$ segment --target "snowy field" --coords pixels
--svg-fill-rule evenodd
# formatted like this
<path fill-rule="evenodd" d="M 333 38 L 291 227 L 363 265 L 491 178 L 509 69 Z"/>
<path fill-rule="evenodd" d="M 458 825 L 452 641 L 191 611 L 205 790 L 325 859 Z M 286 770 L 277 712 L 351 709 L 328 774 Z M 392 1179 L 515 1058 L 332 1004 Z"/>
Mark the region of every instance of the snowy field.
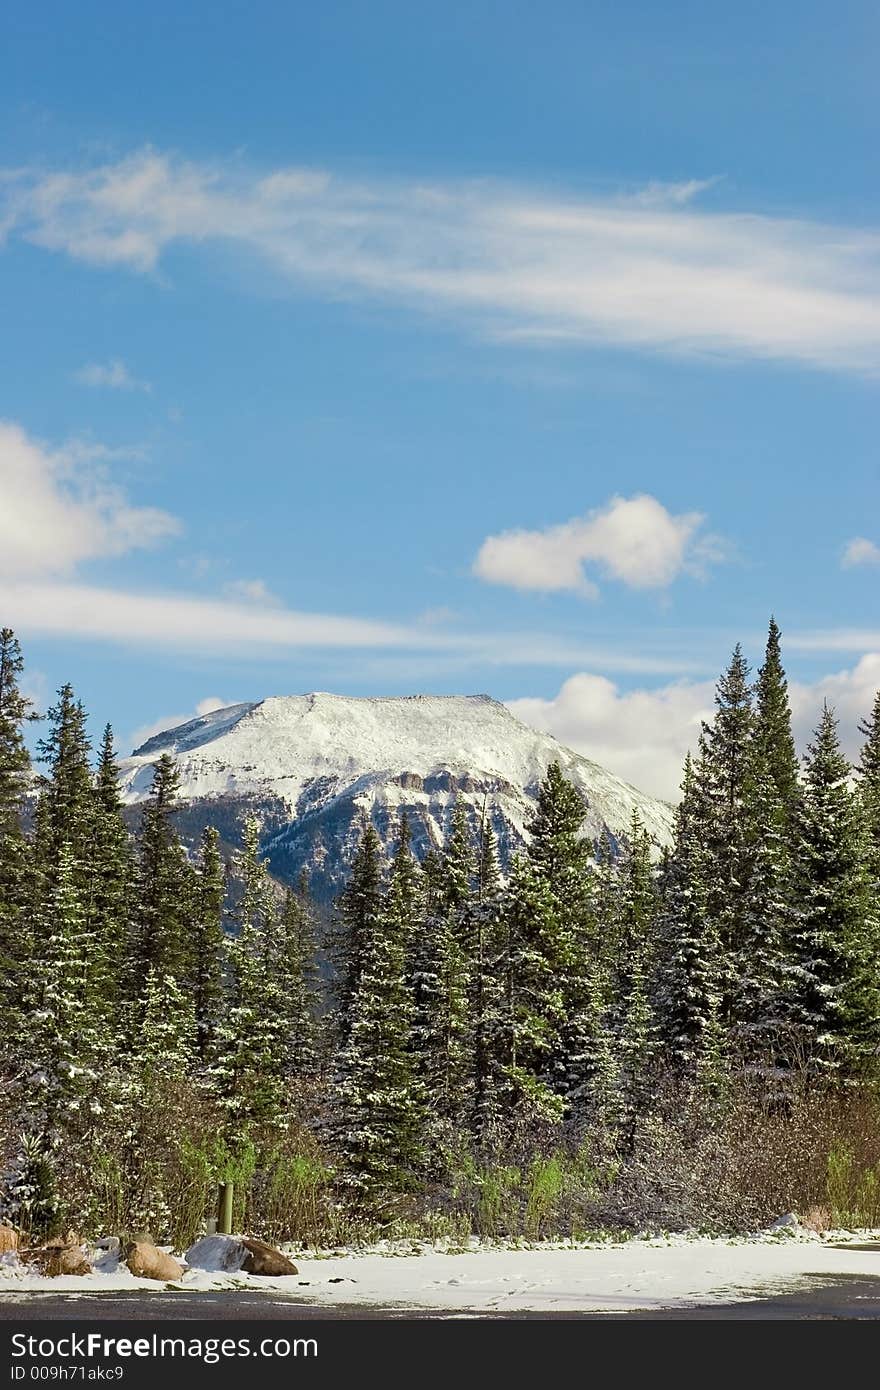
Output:
<path fill-rule="evenodd" d="M 594 1246 L 543 1246 L 520 1249 L 483 1248 L 448 1252 L 429 1247 L 378 1247 L 364 1253 L 293 1254 L 300 1273 L 280 1279 L 191 1268 L 177 1283 L 166 1285 L 135 1278 L 111 1256 L 90 1276 L 49 1278 L 32 1275 L 10 1255 L 0 1260 L 0 1298 L 26 1304 L 28 1292 L 72 1294 L 143 1290 L 169 1301 L 169 1316 L 175 1291 L 246 1290 L 289 1296 L 299 1302 L 443 1310 L 460 1314 L 538 1312 L 619 1311 L 722 1302 L 786 1293 L 841 1277 L 880 1275 L 880 1247 L 859 1250 L 857 1244 L 879 1239 L 877 1232 L 821 1238 L 778 1232 L 753 1239 L 660 1239 Z M 849 1248 L 835 1248 L 832 1240 L 849 1243 Z"/>

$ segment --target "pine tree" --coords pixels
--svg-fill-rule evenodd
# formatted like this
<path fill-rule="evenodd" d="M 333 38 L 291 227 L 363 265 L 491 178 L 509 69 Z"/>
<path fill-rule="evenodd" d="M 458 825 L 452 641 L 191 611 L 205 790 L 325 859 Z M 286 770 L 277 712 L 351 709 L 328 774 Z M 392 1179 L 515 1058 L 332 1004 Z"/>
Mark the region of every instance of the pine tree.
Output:
<path fill-rule="evenodd" d="M 865 829 L 868 869 L 871 879 L 876 910 L 880 910 L 880 691 L 877 692 L 869 719 L 860 723 L 859 728 L 865 740 L 861 750 L 858 768 L 859 782 L 859 800 Z"/>
<path fill-rule="evenodd" d="M 473 839 L 469 825 L 466 806 L 461 797 L 456 797 L 452 810 L 449 829 L 440 862 L 441 885 L 440 889 L 445 905 L 454 910 L 463 908 L 470 900 L 475 869 Z"/>
<path fill-rule="evenodd" d="M 650 997 L 655 964 L 658 901 L 651 851 L 651 841 L 638 813 L 634 808 L 629 829 L 626 856 L 618 879 L 619 907 L 617 912 L 618 942 L 614 984 L 614 1030 L 619 1061 L 618 1090 L 618 1118 L 632 1144 L 636 1122 L 647 1108 L 653 1089 L 653 1066 L 657 1046 L 656 1029 Z"/>
<path fill-rule="evenodd" d="M 397 883 L 393 877 L 385 903 L 375 912 L 372 885 L 377 881 L 377 856 L 365 830 L 367 851 L 355 865 L 359 891 L 348 898 L 358 935 L 359 973 L 350 998 L 348 1035 L 340 1056 L 337 1106 L 339 1139 L 352 1181 L 372 1199 L 381 1193 L 410 1187 L 422 1162 L 425 1119 L 423 1091 L 415 1072 L 411 1035 L 413 1008 L 407 968 L 408 909 L 412 879 L 407 859 L 408 847 L 402 839 L 396 858 Z"/>
<path fill-rule="evenodd" d="M 800 910 L 794 944 L 793 1019 L 802 1028 L 809 1062 L 818 1069 L 837 1068 L 852 1069 L 876 1050 L 880 1004 L 878 996 L 876 934 L 856 798 L 849 785 L 851 769 L 840 748 L 835 717 L 827 704 L 805 759 L 804 789 L 800 814 L 797 877 Z"/>
<path fill-rule="evenodd" d="M 32 964 L 33 973 L 28 985 L 30 1007 L 28 1106 L 43 1104 L 46 1129 L 54 1132 L 67 1111 L 78 1106 L 91 1078 L 90 1065 L 98 1043 L 99 1024 L 87 1011 L 88 962 L 92 943 L 85 929 L 86 915 L 77 881 L 76 862 L 71 848 L 62 844 L 51 886 L 42 903 L 39 930 L 41 949 Z"/>
<path fill-rule="evenodd" d="M 446 844 L 424 887 L 421 905 L 412 900 L 411 913 L 421 912 L 416 932 L 410 932 L 410 978 L 413 1000 L 412 1046 L 418 1072 L 429 1101 L 432 1116 L 445 1121 L 462 1122 L 468 1102 L 471 1039 L 468 1013 L 469 975 L 467 940 L 470 930 L 470 884 L 473 858 L 466 818 L 457 812 L 461 804 L 457 802 Z M 392 872 L 392 891 L 394 886 L 398 852 Z"/>
<path fill-rule="evenodd" d="M 702 823 L 700 831 L 710 852 L 704 880 L 708 909 L 715 925 L 726 969 L 723 985 L 722 1016 L 728 1023 L 737 1021 L 741 1010 L 739 981 L 732 963 L 744 946 L 744 903 L 750 868 L 750 848 L 753 841 L 753 741 L 754 719 L 748 665 L 738 643 L 729 665 L 716 686 L 716 714 L 711 724 L 704 724 L 700 744 L 700 757 L 692 772 L 700 785 L 699 805 Z"/>
<path fill-rule="evenodd" d="M 216 1036 L 224 1002 L 223 981 L 223 963 L 225 948 L 223 917 L 226 886 L 225 868 L 219 850 L 219 835 L 215 827 L 207 827 L 202 833 L 190 926 L 189 983 L 192 999 L 195 1031 L 194 1048 L 201 1067 L 207 1066 L 215 1058 Z"/>
<path fill-rule="evenodd" d="M 88 869 L 87 927 L 93 942 L 89 966 L 89 1005 L 106 1019 L 110 1027 L 119 1026 L 120 1004 L 127 990 L 126 957 L 129 942 L 132 875 L 131 839 L 123 819 L 112 731 L 108 723 L 102 739 L 93 795 L 92 827 Z"/>
<path fill-rule="evenodd" d="M 775 777 L 761 755 L 757 755 L 754 772 L 754 825 L 749 876 L 742 904 L 742 935 L 740 945 L 730 965 L 738 983 L 737 1024 L 735 1042 L 744 1063 L 751 1068 L 768 1071 L 771 1075 L 791 1057 L 792 1043 L 789 1027 L 790 956 L 797 917 L 796 892 L 792 848 L 792 826 Z"/>
<path fill-rule="evenodd" d="M 287 891 L 281 911 L 275 914 L 275 940 L 272 945 L 270 963 L 281 1016 L 282 1034 L 281 1068 L 285 1076 L 314 1074 L 320 1057 L 320 993 L 316 953 L 317 949 L 311 909 L 306 886 L 302 882 L 296 892 Z"/>
<path fill-rule="evenodd" d="M 90 742 L 86 730 L 86 714 L 82 703 L 76 700 L 71 686 L 67 683 L 59 689 L 57 703 L 48 711 L 49 733 L 38 743 L 38 758 L 49 770 L 41 779 L 41 791 L 36 820 L 36 852 L 42 872 L 50 877 L 65 847 L 73 857 L 84 889 L 90 857 L 94 802 L 92 776 L 89 761 Z"/>
<path fill-rule="evenodd" d="M 243 848 L 234 865 L 243 890 L 232 919 L 236 934 L 228 949 L 232 997 L 218 1033 L 218 1058 L 215 1075 L 223 1093 L 229 1117 L 229 1133 L 234 1145 L 243 1142 L 251 1123 L 277 1120 L 282 1106 L 284 1078 L 284 1018 L 280 1010 L 273 949 L 277 942 L 277 906 L 259 846 L 259 821 L 249 816 L 244 825 Z"/>
<path fill-rule="evenodd" d="M 498 852 L 498 841 L 487 806 L 484 802 L 480 825 L 479 849 L 477 883 L 477 900 L 481 902 L 492 899 L 500 889 L 501 879 Z"/>
<path fill-rule="evenodd" d="M 177 768 L 169 754 L 163 754 L 156 763 L 150 793 L 142 814 L 139 861 L 137 875 L 137 906 L 135 914 L 132 969 L 134 995 L 143 996 L 149 974 L 160 980 L 169 977 L 182 982 L 188 973 L 190 948 L 187 909 L 191 900 L 192 874 L 173 826 L 179 783 Z"/>
<path fill-rule="evenodd" d="M 799 767 L 791 725 L 791 715 L 786 678 L 781 659 L 781 633 L 775 619 L 771 618 L 766 647 L 764 664 L 760 668 L 755 686 L 754 746 L 758 763 L 771 780 L 786 823 L 794 815 L 799 795 Z"/>
<path fill-rule="evenodd" d="M 336 994 L 338 1027 L 343 1041 L 348 1035 L 352 1002 L 359 983 L 363 959 L 364 942 L 370 937 L 382 907 L 382 865 L 381 844 L 373 823 L 364 816 L 362 822 L 360 839 L 348 882 L 340 898 L 335 929 L 330 944 L 336 972 L 335 990 Z"/>
<path fill-rule="evenodd" d="M 16 1033 L 20 1002 L 21 977 L 28 955 L 28 933 L 23 913 L 29 890 L 28 850 L 21 824 L 21 806 L 30 768 L 30 761 L 23 734 L 24 723 L 35 717 L 31 703 L 20 691 L 19 680 L 23 671 L 23 661 L 19 645 L 11 629 L 3 628 L 0 632 L 0 1044 L 9 1049 Z"/>
<path fill-rule="evenodd" d="M 681 801 L 676 811 L 673 848 L 668 863 L 661 926 L 662 958 L 659 974 L 659 1003 L 666 1049 L 672 1065 L 689 1076 L 706 1069 L 716 1054 L 722 978 L 722 966 L 716 921 L 710 911 L 708 878 L 713 862 L 705 838 L 706 813 L 703 804 L 703 780 L 695 770 L 690 755 L 686 759 Z"/>
<path fill-rule="evenodd" d="M 585 1081 L 576 1060 L 587 1055 L 595 1023 L 586 985 L 596 951 L 596 936 L 590 844 L 580 835 L 587 809 L 577 789 L 564 778 L 559 763 L 552 762 L 539 788 L 536 809 L 528 825 L 530 837 L 527 854 L 531 875 L 518 875 L 514 914 L 519 944 L 519 956 L 529 988 L 516 987 L 521 1003 L 527 1003 L 528 1032 L 547 1049 L 545 1080 L 560 1097 L 575 1095 Z"/>
<path fill-rule="evenodd" d="M 483 1147 L 501 1120 L 504 1087 L 503 1072 L 503 1037 L 502 1033 L 504 912 L 496 836 L 485 803 L 481 821 L 476 899 L 470 906 L 468 935 L 469 977 L 468 1000 L 472 1022 L 471 1101 L 470 1127 L 479 1147 Z"/>

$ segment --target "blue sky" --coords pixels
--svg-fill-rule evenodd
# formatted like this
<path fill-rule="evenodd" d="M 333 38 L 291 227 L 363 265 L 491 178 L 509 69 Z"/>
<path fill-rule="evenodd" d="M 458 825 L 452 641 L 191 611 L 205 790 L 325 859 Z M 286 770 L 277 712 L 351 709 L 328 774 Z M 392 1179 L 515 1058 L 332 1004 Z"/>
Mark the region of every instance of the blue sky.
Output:
<path fill-rule="evenodd" d="M 799 734 L 805 736 L 824 696 L 836 702 L 848 746 L 880 680 L 877 380 L 880 363 L 880 212 L 876 182 L 878 11 L 868 4 L 340 4 L 8 4 L 0 37 L 0 292 L 4 324 L 0 401 L 0 583 L 4 619 L 20 631 L 39 700 L 70 677 L 99 723 L 111 718 L 122 739 L 213 702 L 320 688 L 356 693 L 487 691 L 650 790 L 672 796 L 679 762 L 711 697 L 711 682 L 738 637 L 756 659 L 771 610 L 783 625 Z"/>

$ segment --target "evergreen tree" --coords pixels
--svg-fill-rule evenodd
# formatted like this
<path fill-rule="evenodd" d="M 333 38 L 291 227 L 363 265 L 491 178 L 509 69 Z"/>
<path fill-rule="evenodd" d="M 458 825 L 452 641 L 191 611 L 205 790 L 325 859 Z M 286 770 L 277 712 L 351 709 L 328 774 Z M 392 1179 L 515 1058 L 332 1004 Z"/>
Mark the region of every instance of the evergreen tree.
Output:
<path fill-rule="evenodd" d="M 90 860 L 94 802 L 92 776 L 89 761 L 90 742 L 86 730 L 86 714 L 82 703 L 76 700 L 71 686 L 66 684 L 59 689 L 57 702 L 48 712 L 49 732 L 38 744 L 38 759 L 47 766 L 47 774 L 40 779 L 41 790 L 36 821 L 36 849 L 41 872 L 51 877 L 65 847 L 72 854 L 84 893 Z"/>
<path fill-rule="evenodd" d="M 359 983 L 363 959 L 364 943 L 371 935 L 382 908 L 382 858 L 379 837 L 371 821 L 363 817 L 360 838 L 348 883 L 340 898 L 335 932 L 331 941 L 331 949 L 336 971 L 336 998 L 339 1031 L 343 1041 L 348 1035 L 352 1002 Z"/>
<path fill-rule="evenodd" d="M 880 691 L 877 692 L 869 719 L 860 723 L 859 728 L 864 737 L 858 766 L 859 782 L 859 801 L 865 830 L 867 859 L 875 903 L 875 911 L 880 911 Z"/>
<path fill-rule="evenodd" d="M 755 686 L 754 746 L 757 761 L 764 775 L 769 776 L 775 790 L 775 798 L 780 805 L 785 823 L 793 816 L 797 805 L 799 790 L 799 767 L 791 725 L 791 715 L 786 678 L 781 659 L 781 634 L 775 619 L 771 618 L 766 647 L 764 664 L 760 668 Z"/>
<path fill-rule="evenodd" d="M 827 704 L 805 759 L 804 787 L 799 822 L 797 881 L 800 909 L 794 943 L 793 992 L 793 1019 L 802 1028 L 809 1062 L 816 1068 L 852 1068 L 876 1049 L 880 1008 L 877 975 L 876 934 L 856 798 L 849 785 L 851 769 L 840 748 L 835 717 Z"/>
<path fill-rule="evenodd" d="M 473 841 L 465 804 L 459 795 L 453 805 L 449 829 L 440 862 L 440 891 L 444 905 L 453 910 L 463 909 L 470 901 L 475 868 Z"/>
<path fill-rule="evenodd" d="M 579 1059 L 586 1058 L 594 1042 L 595 1018 L 587 987 L 596 950 L 591 846 L 580 834 L 587 809 L 577 789 L 564 778 L 559 763 L 552 762 L 539 789 L 536 808 L 528 826 L 530 838 L 527 854 L 530 874 L 519 873 L 514 903 L 518 958 L 525 972 L 516 992 L 528 1020 L 523 1041 L 530 1035 L 541 1051 L 547 1049 L 545 1080 L 562 1097 L 577 1094 L 585 1082 Z M 528 1066 L 539 1061 L 536 1052 Z"/>
<path fill-rule="evenodd" d="M 753 746 L 754 717 L 748 665 L 738 643 L 729 665 L 716 686 L 716 712 L 712 724 L 703 724 L 699 759 L 692 775 L 699 781 L 699 806 L 702 823 L 698 833 L 703 836 L 710 853 L 703 885 L 726 967 L 723 984 L 722 1017 L 728 1022 L 737 1020 L 741 1011 L 740 983 L 732 964 L 744 946 L 744 904 L 750 869 L 750 851 L 753 841 L 754 773 Z"/>
<path fill-rule="evenodd" d="M 162 754 L 156 763 L 150 793 L 142 814 L 139 861 L 137 875 L 137 909 L 135 914 L 132 971 L 134 993 L 142 996 L 150 972 L 159 980 L 169 977 L 183 982 L 189 970 L 190 943 L 187 910 L 191 900 L 192 874 L 173 826 L 179 783 L 177 768 L 169 754 Z"/>
<path fill-rule="evenodd" d="M 628 1141 L 632 1143 L 636 1122 L 647 1108 L 653 1089 L 653 1066 L 657 1043 L 655 1022 L 650 997 L 655 964 L 658 905 L 650 838 L 635 808 L 631 816 L 626 855 L 618 880 L 620 903 L 617 914 L 618 942 L 614 984 L 614 1029 L 618 1059 L 618 1122 L 625 1127 Z"/>
<path fill-rule="evenodd" d="M 717 1053 L 722 967 L 716 921 L 709 909 L 709 876 L 713 863 L 704 832 L 706 817 L 703 801 L 704 779 L 696 773 L 690 755 L 686 759 L 681 800 L 675 814 L 674 842 L 667 869 L 665 898 L 662 910 L 661 936 L 663 956 L 659 974 L 659 1004 L 667 1053 L 674 1067 L 691 1076 L 708 1068 Z"/>
<path fill-rule="evenodd" d="M 93 796 L 92 827 L 88 870 L 87 927 L 93 942 L 89 965 L 89 1005 L 102 1015 L 111 1027 L 119 1025 L 120 1005 L 130 982 L 126 979 L 126 956 L 129 942 L 132 863 L 130 835 L 124 822 L 118 786 L 118 771 L 111 727 L 107 724 L 102 738 Z"/>
<path fill-rule="evenodd" d="M 504 1088 L 503 1071 L 503 1036 L 502 1032 L 504 913 L 496 837 L 485 803 L 481 820 L 476 900 L 470 906 L 468 935 L 469 977 L 468 1000 L 472 1022 L 471 1101 L 470 1127 L 478 1144 L 484 1145 L 490 1133 L 499 1125 Z"/>
<path fill-rule="evenodd" d="M 225 948 L 223 917 L 226 886 L 225 868 L 219 850 L 219 835 L 215 827 L 207 827 L 202 833 L 190 926 L 189 985 L 192 999 L 195 1031 L 194 1046 L 195 1054 L 203 1068 L 215 1058 L 216 1035 L 224 1003 L 223 980 L 223 964 Z"/>
<path fill-rule="evenodd" d="M 11 629 L 3 628 L 0 632 L 0 1043 L 9 1048 L 16 1032 L 21 990 L 20 972 L 24 969 L 28 954 L 28 934 L 23 914 L 29 887 L 28 851 L 20 819 L 22 802 L 30 768 L 30 761 L 23 735 L 24 724 L 35 717 L 29 700 L 20 692 L 19 681 L 23 671 L 23 661 L 19 645 Z"/>
<path fill-rule="evenodd" d="M 417 931 L 411 934 L 410 976 L 413 999 L 412 1045 L 418 1072 L 429 1100 L 432 1116 L 447 1121 L 462 1121 L 467 1104 L 470 1075 L 470 1020 L 468 1016 L 469 974 L 466 940 L 470 930 L 469 892 L 473 857 L 466 820 L 457 801 L 444 852 L 430 872 L 423 896 L 423 906 Z M 411 913 L 418 913 L 418 903 L 411 901 Z M 392 892 L 396 876 L 392 870 Z"/>
<path fill-rule="evenodd" d="M 315 935 L 310 904 L 305 885 L 301 882 L 297 892 L 287 891 L 281 911 L 275 915 L 276 928 L 270 964 L 273 973 L 282 1025 L 282 1070 L 285 1076 L 314 1074 L 320 1055 L 320 996 Z"/>
<path fill-rule="evenodd" d="M 278 909 L 259 848 L 259 821 L 249 816 L 244 825 L 243 847 L 235 866 L 242 892 L 232 920 L 236 933 L 228 948 L 232 997 L 218 1033 L 218 1060 L 215 1071 L 228 1109 L 230 1134 L 234 1144 L 242 1143 L 251 1123 L 278 1119 L 283 1096 L 284 1068 L 284 1019 L 281 1011 L 273 956 L 278 937 L 276 920 Z"/>
<path fill-rule="evenodd" d="M 100 1022 L 87 1011 L 88 960 L 92 943 L 85 929 L 86 916 L 77 881 L 76 862 L 70 847 L 62 844 L 51 886 L 41 905 L 40 952 L 33 962 L 28 989 L 30 1007 L 27 1106 L 43 1109 L 46 1130 L 53 1135 L 68 1112 L 78 1107 L 95 1076 L 90 1065 L 99 1051 Z"/>
<path fill-rule="evenodd" d="M 370 1197 L 410 1186 L 422 1162 L 425 1119 L 423 1091 L 415 1072 L 411 1035 L 413 1008 L 407 968 L 408 915 L 413 899 L 413 873 L 408 860 L 408 833 L 404 824 L 388 896 L 375 912 L 372 884 L 377 881 L 377 854 L 365 830 L 362 844 L 368 851 L 355 866 L 360 888 L 349 900 L 352 920 L 357 929 L 359 968 L 349 1003 L 349 1029 L 341 1055 L 338 1088 L 339 1141 L 352 1181 Z"/>

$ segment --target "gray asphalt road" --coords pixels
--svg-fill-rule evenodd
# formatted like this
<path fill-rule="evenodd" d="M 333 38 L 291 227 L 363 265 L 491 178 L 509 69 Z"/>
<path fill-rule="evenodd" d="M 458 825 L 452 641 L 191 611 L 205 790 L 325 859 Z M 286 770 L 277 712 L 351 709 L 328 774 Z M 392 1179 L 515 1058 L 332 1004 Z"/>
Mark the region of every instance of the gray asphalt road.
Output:
<path fill-rule="evenodd" d="M 318 1305 L 267 1294 L 243 1292 L 205 1292 L 197 1294 L 147 1294 L 137 1291 L 128 1293 L 68 1295 L 36 1294 L 0 1297 L 0 1320 L 13 1321 L 80 1319 L 141 1320 L 215 1319 L 225 1321 L 252 1319 L 279 1321 L 304 1320 L 376 1320 L 445 1319 L 452 1315 L 439 1311 L 363 1305 Z M 859 1278 L 824 1279 L 787 1293 L 739 1302 L 622 1313 L 518 1313 L 515 1320 L 880 1320 L 880 1276 Z M 481 1318 L 511 1320 L 510 1315 L 483 1313 Z"/>

